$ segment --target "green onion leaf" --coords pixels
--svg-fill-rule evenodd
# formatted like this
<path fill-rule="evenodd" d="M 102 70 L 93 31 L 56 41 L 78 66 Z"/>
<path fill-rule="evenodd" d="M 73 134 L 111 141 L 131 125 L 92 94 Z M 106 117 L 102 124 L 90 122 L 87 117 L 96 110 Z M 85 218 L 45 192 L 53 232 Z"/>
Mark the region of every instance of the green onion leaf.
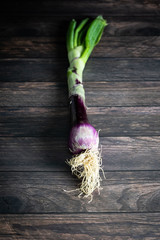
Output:
<path fill-rule="evenodd" d="M 78 41 L 77 39 L 78 44 L 79 45 L 77 46 L 82 45 L 84 46 L 84 42 L 87 31 L 91 23 L 90 22 L 86 24 L 80 32 L 78 36 Z"/>
<path fill-rule="evenodd" d="M 107 25 L 106 20 L 104 20 L 102 16 L 99 16 L 91 22 L 92 23 L 88 22 L 89 18 L 84 19 L 78 26 L 76 29 L 76 22 L 73 18 L 71 22 L 70 22 L 67 34 L 67 47 L 68 53 L 71 52 L 70 56 L 74 56 L 75 58 L 75 52 L 77 55 L 77 51 L 80 51 L 78 55 L 84 63 L 85 64 L 94 48 L 98 43 L 100 40 L 104 29 L 106 25 Z M 81 47 L 81 48 L 78 47 L 82 46 Z"/>
<path fill-rule="evenodd" d="M 78 45 L 78 38 L 79 32 L 83 29 L 87 22 L 88 22 L 89 18 L 87 18 L 83 20 L 82 21 L 77 28 L 75 32 L 74 41 L 74 47 L 77 47 Z"/>
<path fill-rule="evenodd" d="M 93 20 L 88 29 L 85 39 L 85 49 L 83 53 L 81 58 L 82 58 L 85 63 L 88 59 L 93 49 L 98 43 L 100 40 L 105 26 L 107 25 L 106 20 L 104 20 L 102 16 L 98 16 L 95 20 Z"/>
<path fill-rule="evenodd" d="M 76 22 L 73 18 L 72 21 L 70 23 L 67 34 L 67 50 L 69 51 L 73 49 L 74 47 L 74 31 L 76 26 Z"/>

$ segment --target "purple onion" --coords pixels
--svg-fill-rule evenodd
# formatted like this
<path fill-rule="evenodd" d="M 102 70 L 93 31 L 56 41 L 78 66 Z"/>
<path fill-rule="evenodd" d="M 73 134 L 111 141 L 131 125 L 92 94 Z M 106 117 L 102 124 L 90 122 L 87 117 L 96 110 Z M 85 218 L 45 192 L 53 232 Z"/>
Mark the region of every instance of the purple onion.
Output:
<path fill-rule="evenodd" d="M 67 162 L 71 167 L 72 173 L 82 180 L 80 188 L 81 194 L 83 193 L 87 196 L 91 196 L 92 201 L 92 192 L 96 189 L 100 190 L 100 182 L 101 180 L 99 172 L 101 168 L 102 160 L 99 151 L 98 152 L 99 138 L 98 133 L 94 127 L 89 123 L 85 103 L 85 90 L 84 90 L 82 78 L 85 65 L 91 53 L 94 48 L 98 43 L 101 38 L 104 28 L 107 25 L 106 20 L 104 20 L 102 16 L 99 16 L 90 23 L 88 21 L 89 19 L 87 18 L 81 21 L 81 22 L 77 27 L 77 23 L 73 18 L 70 24 L 67 33 L 67 44 L 68 58 L 70 65 L 67 71 L 67 79 L 69 94 L 69 98 L 71 118 L 71 127 L 69 139 L 69 147 L 70 151 L 74 154 L 70 160 L 67 160 Z"/>
<path fill-rule="evenodd" d="M 83 151 L 83 150 L 90 149 L 96 150 L 98 149 L 99 139 L 98 133 L 94 127 L 91 124 L 87 123 L 80 123 L 82 124 L 78 124 L 74 126 L 73 126 L 70 132 L 69 143 L 69 149 L 75 154 L 77 154 Z"/>
<path fill-rule="evenodd" d="M 89 149 L 96 150 L 98 149 L 99 139 L 98 133 L 94 127 L 90 124 L 88 120 L 86 111 L 86 107 L 83 100 L 80 96 L 76 95 L 72 95 L 70 99 L 71 113 L 71 119 L 72 127 L 70 131 L 69 142 L 69 148 L 72 153 L 77 154 L 85 150 Z"/>

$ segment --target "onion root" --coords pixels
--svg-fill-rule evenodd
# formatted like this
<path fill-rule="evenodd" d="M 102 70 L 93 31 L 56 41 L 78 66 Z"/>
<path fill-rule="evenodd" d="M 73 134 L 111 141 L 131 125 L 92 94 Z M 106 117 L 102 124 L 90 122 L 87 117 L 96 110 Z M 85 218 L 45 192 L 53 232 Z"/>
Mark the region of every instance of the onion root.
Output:
<path fill-rule="evenodd" d="M 97 151 L 89 150 L 85 150 L 85 151 L 73 156 L 70 160 L 67 160 L 67 164 L 70 165 L 72 173 L 73 174 L 79 179 L 82 181 L 79 189 L 80 191 L 80 195 L 85 194 L 85 197 L 92 196 L 93 191 L 97 189 L 98 189 L 99 194 L 101 189 L 100 184 L 100 183 L 102 180 L 100 176 L 100 169 L 103 173 L 104 176 L 104 172 L 102 168 L 102 159 L 100 154 L 98 150 Z"/>

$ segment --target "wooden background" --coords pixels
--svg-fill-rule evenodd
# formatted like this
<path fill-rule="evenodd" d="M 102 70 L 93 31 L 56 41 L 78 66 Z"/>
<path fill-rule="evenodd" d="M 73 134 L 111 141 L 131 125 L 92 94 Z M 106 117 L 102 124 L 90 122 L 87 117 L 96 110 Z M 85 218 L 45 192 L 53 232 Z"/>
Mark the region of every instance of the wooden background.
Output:
<path fill-rule="evenodd" d="M 0 14 L 0 239 L 5 240 L 19 239 L 86 240 L 126 240 L 135 239 L 160 240 L 160 234 L 160 71 L 160 2 L 156 0 L 138 0 L 122 1 L 105 0 L 99 1 L 95 0 L 67 1 L 62 0 L 14 1 L 10 2 L 6 0 L 1 3 Z M 102 183 L 103 189 L 100 195 L 95 191 L 93 200 L 89 205 L 87 199 L 79 199 L 76 192 L 69 193 L 62 191 L 75 189 L 79 181 L 71 175 L 70 169 L 65 163 L 66 158 L 70 157 L 67 147 L 67 139 L 69 131 L 69 116 L 66 77 L 68 62 L 65 41 L 68 24 L 71 19 L 81 20 L 86 17 L 95 17 L 102 13 L 109 23 L 99 44 L 95 49 L 86 66 L 84 74 L 84 82 L 90 122 L 100 131 L 100 141 L 102 145 L 103 162 L 106 178 Z"/>

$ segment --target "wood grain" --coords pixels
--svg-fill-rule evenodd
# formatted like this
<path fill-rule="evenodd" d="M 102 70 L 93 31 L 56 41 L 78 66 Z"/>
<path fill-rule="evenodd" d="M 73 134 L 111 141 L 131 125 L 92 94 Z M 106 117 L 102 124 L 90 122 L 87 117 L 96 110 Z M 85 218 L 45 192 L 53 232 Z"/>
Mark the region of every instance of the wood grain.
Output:
<path fill-rule="evenodd" d="M 1 2 L 0 13 L 0 137 L 0 239 L 4 240 L 23 239 L 82 240 L 160 240 L 160 147 L 160 49 L 160 5 L 158 0 L 127 1 L 117 0 L 85 1 L 62 0 L 56 1 L 48 0 L 30 1 L 6 1 Z M 73 17 L 79 21 L 86 17 L 94 17 L 98 15 L 103 15 L 109 23 L 100 42 L 93 52 L 84 72 L 84 83 L 90 123 L 100 130 L 100 143 L 102 147 L 103 166 L 106 177 L 102 182 L 103 189 L 100 195 L 95 190 L 93 201 L 89 204 L 89 199 L 78 198 L 78 191 L 68 192 L 63 190 L 76 190 L 80 181 L 71 175 L 70 167 L 64 161 L 71 156 L 68 150 L 67 144 L 69 132 L 69 116 L 66 72 L 68 67 L 66 44 L 66 33 L 69 22 Z"/>
<path fill-rule="evenodd" d="M 0 178 L 1 182 L 0 191 L 0 213 L 41 213 L 74 212 L 78 213 L 83 212 L 98 212 L 96 213 L 105 212 L 155 212 L 160 211 L 160 171 L 154 171 L 118 172 L 105 172 L 106 178 L 103 180 L 102 185 L 103 189 L 100 195 L 95 191 L 93 200 L 89 205 L 88 202 L 91 199 L 78 198 L 78 191 L 72 192 L 66 192 L 77 188 L 79 182 L 76 178 L 72 176 L 70 171 L 66 172 L 9 172 L 11 173 L 1 172 Z"/>
<path fill-rule="evenodd" d="M 65 0 L 56 1 L 46 0 L 41 0 L 37 3 L 30 0 L 24 1 L 23 2 L 16 0 L 16 4 L 12 2 L 8 2 L 8 0 L 1 2 L 1 15 L 18 15 L 22 16 L 35 15 L 42 16 L 47 15 L 62 16 L 66 14 L 70 16 L 83 15 L 85 16 L 89 14 L 89 15 L 96 16 L 100 14 L 104 14 L 114 16 L 153 16 L 159 15 L 160 12 L 159 1 L 155 0 L 143 0 L 139 1 L 133 0 L 127 2 L 123 2 L 119 0 L 115 2 L 111 0 L 105 1 L 107 0 L 97 1 L 96 0 L 90 1 L 81 0 L 80 2 L 76 2 L 76 5 L 74 0 L 65 1 Z M 9 6 L 8 8 L 8 4 L 10 4 Z"/>
<path fill-rule="evenodd" d="M 13 215 L 5 214 L 7 215 L 0 214 L 0 239 L 9 239 L 28 240 L 33 239 L 66 240 L 70 239 L 83 240 L 83 239 L 88 240 L 130 240 L 132 239 L 159 240 L 160 236 L 159 230 L 160 226 L 160 217 L 159 213 L 137 213 L 129 214 L 125 213 L 121 214 L 102 214 L 79 214 L 78 216 L 75 214 L 48 214 L 39 215 L 41 214 L 30 215 L 32 214 L 23 215 L 17 214 Z"/>
<path fill-rule="evenodd" d="M 66 139 L 69 133 L 69 112 L 67 108 L 33 107 L 10 108 L 4 107 L 0 109 L 1 118 L 0 119 L 0 136 L 4 136 L 39 137 L 62 137 Z M 160 126 L 159 117 L 160 119 L 160 107 L 93 107 L 88 109 L 88 114 L 91 124 L 97 129 L 101 129 L 100 136 L 106 137 L 113 136 L 159 136 Z"/>
<path fill-rule="evenodd" d="M 32 137 L 0 137 L 0 171 L 5 171 L 68 171 L 65 160 L 70 158 L 71 156 L 68 150 L 68 142 L 61 138 L 45 137 L 38 138 Z M 102 147 L 103 169 L 106 171 L 147 170 L 160 170 L 160 158 L 159 160 L 160 152 L 160 137 L 100 137 L 100 143 Z"/>
<path fill-rule="evenodd" d="M 1 37 L 15 37 L 13 36 L 20 37 L 54 37 L 57 39 L 65 35 L 69 24 L 69 22 L 72 18 L 72 16 L 62 15 L 64 16 L 57 16 L 51 15 L 53 16 L 43 16 L 39 17 L 35 16 L 6 16 L 5 18 L 0 16 L 0 22 L 1 20 L 0 29 Z M 105 14 L 103 16 L 107 21 L 109 23 L 106 29 L 103 34 L 103 36 L 117 36 L 115 37 L 124 36 L 160 36 L 160 19 L 159 15 L 153 17 L 149 16 L 137 16 L 136 18 L 132 16 L 109 16 Z M 86 17 L 81 14 L 79 16 L 75 16 L 77 22 L 79 22 Z M 91 19 L 93 19 L 92 13 L 87 16 Z"/>
<path fill-rule="evenodd" d="M 1 58 L 48 58 L 52 57 L 56 58 L 58 57 L 67 59 L 67 53 L 66 49 L 65 36 L 60 39 L 56 39 L 52 37 L 34 37 L 30 38 L 24 37 L 19 38 L 17 37 L 12 37 L 6 40 L 6 38 L 1 38 L 0 45 L 0 52 Z M 112 57 L 110 58 L 117 57 L 121 58 L 130 57 L 151 57 L 160 58 L 160 37 L 158 36 L 147 37 L 139 36 L 130 36 L 110 37 L 106 37 L 104 36 L 99 44 L 95 48 L 92 54 L 92 57 Z"/>
<path fill-rule="evenodd" d="M 160 59 L 152 58 L 108 58 L 90 58 L 88 62 L 84 71 L 84 82 L 92 82 L 124 81 L 126 82 L 131 81 L 159 81 L 160 71 Z M 66 83 L 66 71 L 68 67 L 68 63 L 67 58 L 65 59 L 55 58 L 57 59 L 26 59 L 28 58 L 20 59 L 15 59 L 0 59 L 0 79 L 1 81 L 0 86 L 3 86 L 1 82 L 45 82 Z"/>
<path fill-rule="evenodd" d="M 159 106 L 160 102 L 160 82 L 151 82 L 146 82 L 94 82 L 92 83 L 84 82 L 84 86 L 86 94 L 86 103 L 88 107 L 95 107 L 131 106 Z M 30 106 L 32 107 L 37 106 L 44 107 L 42 106 L 57 107 L 64 107 L 68 106 L 68 90 L 67 83 L 37 82 L 18 82 L 13 83 L 9 82 L 1 83 L 0 94 L 0 106 L 14 107 L 16 106 L 21 107 Z"/>

